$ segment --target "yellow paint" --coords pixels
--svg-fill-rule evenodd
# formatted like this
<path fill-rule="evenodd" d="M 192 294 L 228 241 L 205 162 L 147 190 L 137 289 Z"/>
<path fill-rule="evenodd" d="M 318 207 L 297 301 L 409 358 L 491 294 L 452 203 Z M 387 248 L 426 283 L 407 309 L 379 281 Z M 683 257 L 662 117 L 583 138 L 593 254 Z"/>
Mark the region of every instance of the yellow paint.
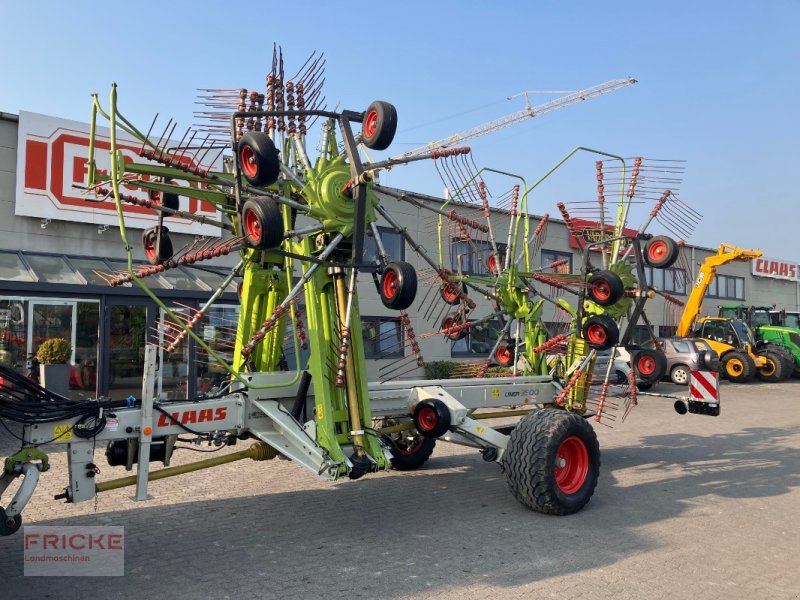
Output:
<path fill-rule="evenodd" d="M 495 387 L 496 388 L 492 388 L 492 392 L 491 392 L 493 397 L 497 398 L 500 396 L 500 392 L 499 388 Z"/>

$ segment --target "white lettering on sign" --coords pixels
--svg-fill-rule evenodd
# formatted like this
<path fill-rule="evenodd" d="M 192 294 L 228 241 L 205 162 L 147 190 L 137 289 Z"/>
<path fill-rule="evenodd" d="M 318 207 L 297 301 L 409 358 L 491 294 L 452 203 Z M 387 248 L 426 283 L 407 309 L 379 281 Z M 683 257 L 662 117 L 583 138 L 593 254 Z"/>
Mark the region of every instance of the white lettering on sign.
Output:
<path fill-rule="evenodd" d="M 756 258 L 752 263 L 752 274 L 755 276 L 797 281 L 800 274 L 800 269 L 797 263 L 790 261 L 764 257 Z"/>
<path fill-rule="evenodd" d="M 119 224 L 113 197 L 102 201 L 87 201 L 76 186 L 85 184 L 89 150 L 89 126 L 83 123 L 20 111 L 18 133 L 17 166 L 17 184 L 15 210 L 16 215 L 113 226 Z M 220 229 L 212 225 L 199 223 L 176 215 L 165 216 L 164 223 L 172 232 L 220 237 Z M 158 223 L 158 216 L 156 211 L 141 206 L 123 204 L 127 226 L 145 229 Z M 97 127 L 95 147 L 95 161 L 98 172 L 107 174 L 110 170 L 110 141 L 108 128 Z M 220 220 L 220 213 L 213 204 L 184 196 L 179 196 L 179 210 Z M 141 143 L 119 136 L 117 146 L 126 162 L 158 164 L 139 157 Z M 147 198 L 147 192 L 132 186 L 122 185 L 121 192 L 143 200 Z M 181 161 L 194 166 L 195 157 L 188 149 L 181 157 Z M 166 141 L 167 146 L 177 145 Z M 211 166 L 219 170 L 219 164 Z"/>

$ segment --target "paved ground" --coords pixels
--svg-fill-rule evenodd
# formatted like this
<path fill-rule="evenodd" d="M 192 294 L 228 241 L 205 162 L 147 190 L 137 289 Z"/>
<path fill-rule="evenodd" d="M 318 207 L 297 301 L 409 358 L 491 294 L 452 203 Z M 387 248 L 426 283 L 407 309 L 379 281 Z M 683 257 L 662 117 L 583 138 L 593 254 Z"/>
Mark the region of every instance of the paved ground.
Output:
<path fill-rule="evenodd" d="M 674 414 L 669 400 L 645 398 L 624 423 L 613 429 L 599 427 L 603 465 L 597 491 L 586 509 L 570 517 L 549 517 L 526 510 L 513 499 L 497 466 L 483 462 L 476 453 L 442 443 L 424 470 L 376 475 L 355 482 L 323 483 L 285 461 L 239 463 L 152 484 L 153 502 L 133 503 L 128 489 L 106 493 L 97 504 L 64 505 L 51 499 L 67 483 L 64 453 L 56 453 L 26 514 L 26 524 L 123 525 L 126 533 L 125 578 L 23 578 L 21 535 L 0 539 L 0 598 L 10 598 L 281 598 L 468 598 L 675 599 L 792 599 L 800 596 L 800 380 L 779 384 L 723 385 L 723 415 L 717 418 Z M 0 456 L 15 447 L 3 432 Z M 105 468 L 100 478 L 117 477 L 117 469 Z M 660 392 L 677 389 L 662 383 Z M 192 452 L 181 460 L 198 459 Z"/>

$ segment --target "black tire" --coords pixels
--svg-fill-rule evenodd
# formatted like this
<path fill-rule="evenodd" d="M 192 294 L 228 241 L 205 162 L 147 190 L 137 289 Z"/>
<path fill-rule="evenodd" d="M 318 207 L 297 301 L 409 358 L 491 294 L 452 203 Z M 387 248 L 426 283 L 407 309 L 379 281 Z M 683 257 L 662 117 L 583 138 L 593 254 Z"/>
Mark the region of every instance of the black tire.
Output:
<path fill-rule="evenodd" d="M 503 460 L 505 474 L 511 492 L 519 502 L 536 511 L 553 515 L 565 515 L 577 512 L 589 502 L 597 483 L 600 465 L 600 451 L 595 431 L 583 418 L 560 409 L 542 409 L 525 416 L 511 433 Z"/>
<path fill-rule="evenodd" d="M 795 368 L 795 364 L 794 357 L 788 348 L 779 344 L 768 342 L 757 351 L 762 354 L 768 352 L 774 353 L 781 357 L 781 358 L 784 363 L 784 379 L 791 377 L 792 372 Z"/>
<path fill-rule="evenodd" d="M 389 147 L 394 138 L 397 127 L 397 113 L 395 107 L 390 103 L 383 101 L 374 101 L 365 112 L 362 124 L 362 141 L 368 148 L 376 150 L 384 150 Z"/>
<path fill-rule="evenodd" d="M 783 381 L 786 377 L 785 363 L 781 355 L 768 350 L 760 355 L 766 359 L 766 365 L 756 370 L 756 376 L 763 381 L 773 383 Z"/>
<path fill-rule="evenodd" d="M 652 382 L 637 382 L 636 386 L 639 391 L 646 391 L 652 388 L 655 384 Z"/>
<path fill-rule="evenodd" d="M 610 317 L 606 315 L 593 315 L 585 320 L 582 328 L 583 336 L 589 346 L 594 349 L 599 350 L 604 350 L 613 347 L 619 340 L 619 329 L 616 322 Z"/>
<path fill-rule="evenodd" d="M 515 352 L 516 352 L 514 341 L 510 339 L 504 339 L 500 344 L 495 354 L 494 358 L 498 365 L 502 367 L 508 367 L 512 365 L 514 361 Z"/>
<path fill-rule="evenodd" d="M 674 240 L 666 236 L 655 236 L 646 243 L 644 250 L 644 257 L 647 264 L 655 268 L 666 269 L 673 265 L 679 256 L 680 248 Z"/>
<path fill-rule="evenodd" d="M 720 367 L 720 361 L 718 356 L 716 352 L 712 350 L 703 352 L 703 364 L 705 370 L 717 372 Z"/>
<path fill-rule="evenodd" d="M 280 160 L 278 151 L 269 135 L 263 132 L 247 132 L 242 137 L 237 146 L 237 150 L 242 174 L 249 183 L 254 186 L 269 186 L 276 181 L 280 172 Z"/>
<path fill-rule="evenodd" d="M 616 369 L 614 373 L 615 379 L 615 385 L 623 385 L 627 384 L 629 380 L 627 375 L 622 371 Z"/>
<path fill-rule="evenodd" d="M 632 359 L 632 365 L 637 378 L 643 382 L 655 383 L 661 380 L 667 372 L 667 359 L 663 352 L 653 349 L 643 349 L 638 351 Z"/>
<path fill-rule="evenodd" d="M 689 384 L 690 374 L 690 370 L 684 365 L 676 365 L 671 369 L 670 374 L 670 378 L 672 382 L 677 385 L 681 385 L 685 386 Z"/>
<path fill-rule="evenodd" d="M 450 331 L 455 325 L 463 325 L 464 322 L 461 314 L 457 312 L 452 312 L 443 318 L 440 329 L 444 331 L 447 338 L 452 341 L 457 341 L 462 339 L 467 336 L 468 332 L 466 328 Z"/>
<path fill-rule="evenodd" d="M 620 277 L 615 273 L 611 271 L 598 271 L 590 276 L 588 283 L 587 295 L 590 300 L 601 306 L 609 306 L 614 304 L 620 300 L 624 294 L 624 285 Z"/>
<path fill-rule="evenodd" d="M 401 471 L 408 471 L 416 469 L 422 466 L 428 460 L 432 453 L 436 444 L 436 439 L 423 437 L 416 430 L 402 431 L 396 436 L 384 436 L 383 440 L 392 449 L 392 455 L 391 464 L 394 469 Z"/>
<path fill-rule="evenodd" d="M 442 284 L 440 291 L 440 295 L 444 301 L 446 303 L 450 305 L 460 305 L 463 295 L 466 291 L 466 287 L 463 283 L 455 282 L 447 282 Z"/>
<path fill-rule="evenodd" d="M 20 529 L 22 522 L 22 517 L 18 514 L 13 517 L 7 517 L 5 509 L 0 507 L 0 536 L 10 536 Z"/>
<path fill-rule="evenodd" d="M 142 239 L 144 254 L 149 263 L 153 265 L 158 265 L 171 259 L 174 253 L 173 246 L 169 234 L 169 230 L 163 226 L 156 226 L 147 229 L 143 232 Z M 160 231 L 160 241 L 159 238 L 159 229 Z"/>
<path fill-rule="evenodd" d="M 283 239 L 284 232 L 283 219 L 280 208 L 274 200 L 267 198 L 258 197 L 247 200 L 242 208 L 241 217 L 241 225 L 243 234 L 248 245 L 257 249 L 265 249 L 274 248 L 280 245 Z"/>
<path fill-rule="evenodd" d="M 446 405 L 440 400 L 436 399 L 428 399 L 420 402 L 416 405 L 413 415 L 413 420 L 416 427 L 421 436 L 428 438 L 436 438 L 440 437 L 449 431 L 451 424 L 451 419 L 450 412 Z"/>
<path fill-rule="evenodd" d="M 722 371 L 724 376 L 729 380 L 735 383 L 745 383 L 750 381 L 754 378 L 756 369 L 755 364 L 751 357 L 747 354 L 742 352 L 733 351 L 727 353 L 722 359 Z"/>
<path fill-rule="evenodd" d="M 415 299 L 418 285 L 416 270 L 410 263 L 399 261 L 388 263 L 385 267 L 380 280 L 380 297 L 385 307 L 395 310 L 404 310 L 410 307 Z"/>

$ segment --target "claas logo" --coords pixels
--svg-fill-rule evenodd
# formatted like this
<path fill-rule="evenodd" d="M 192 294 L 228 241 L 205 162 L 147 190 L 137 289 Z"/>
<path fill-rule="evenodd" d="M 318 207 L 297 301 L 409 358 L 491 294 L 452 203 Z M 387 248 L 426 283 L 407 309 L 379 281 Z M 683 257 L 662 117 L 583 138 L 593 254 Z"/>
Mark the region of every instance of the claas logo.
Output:
<path fill-rule="evenodd" d="M 113 198 L 89 203 L 76 186 L 85 186 L 89 151 L 89 137 L 81 132 L 59 129 L 48 137 L 28 134 L 25 141 L 25 160 L 24 187 L 26 193 L 47 196 L 54 204 L 73 211 L 88 212 L 96 210 L 113 213 L 117 212 Z M 106 176 L 110 171 L 110 142 L 98 137 L 95 143 L 95 160 L 98 173 Z M 194 214 L 203 213 L 214 216 L 217 209 L 210 203 L 188 197 L 188 203 L 180 208 Z M 117 144 L 125 162 L 151 162 L 139 157 L 139 147 L 122 142 Z M 144 200 L 148 198 L 148 192 L 133 185 L 122 185 L 120 191 Z M 141 206 L 125 205 L 124 209 L 127 214 L 155 215 L 154 211 Z M 189 166 L 195 166 L 192 156 L 187 155 L 180 159 Z M 142 180 L 147 181 L 150 176 L 142 175 Z"/>

